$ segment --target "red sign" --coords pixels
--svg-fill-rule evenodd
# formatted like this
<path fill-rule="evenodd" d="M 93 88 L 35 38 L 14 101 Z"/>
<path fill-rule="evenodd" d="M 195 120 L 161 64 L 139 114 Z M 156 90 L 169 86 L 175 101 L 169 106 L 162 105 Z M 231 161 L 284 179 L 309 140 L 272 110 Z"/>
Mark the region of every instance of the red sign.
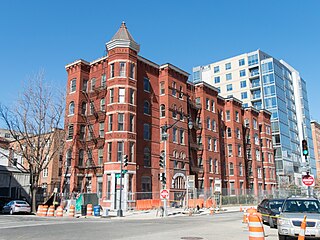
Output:
<path fill-rule="evenodd" d="M 315 185 L 315 181 L 313 175 L 304 175 L 302 178 L 302 182 L 304 186 L 313 186 Z"/>
<path fill-rule="evenodd" d="M 160 192 L 160 198 L 163 199 L 169 199 L 169 190 L 166 189 L 162 189 Z"/>

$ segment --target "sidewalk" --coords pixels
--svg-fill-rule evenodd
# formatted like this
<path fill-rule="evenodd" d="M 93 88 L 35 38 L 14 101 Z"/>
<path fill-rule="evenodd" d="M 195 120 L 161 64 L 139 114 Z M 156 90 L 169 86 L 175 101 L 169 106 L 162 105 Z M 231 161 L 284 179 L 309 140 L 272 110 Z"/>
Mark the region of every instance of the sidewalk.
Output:
<path fill-rule="evenodd" d="M 123 211 L 123 215 L 125 218 L 132 219 L 150 219 L 161 218 L 160 216 L 160 212 L 157 210 L 151 210 L 139 211 L 129 210 L 127 211 Z M 182 208 L 173 208 L 169 207 L 168 209 L 167 207 L 168 216 L 166 217 L 170 217 L 183 216 L 183 215 L 188 216 L 191 209 L 190 210 L 186 210 Z M 230 206 L 226 207 L 222 207 L 219 211 L 218 209 L 215 210 L 215 214 L 220 214 L 236 212 L 240 212 L 240 206 Z M 192 215 L 209 215 L 210 213 L 210 209 L 209 209 L 204 208 L 199 210 L 199 212 L 195 211 L 192 212 Z M 114 211 L 109 211 L 108 213 L 108 217 L 117 217 L 117 212 L 116 210 Z M 255 206 L 243 206 L 242 209 L 246 209 Z"/>

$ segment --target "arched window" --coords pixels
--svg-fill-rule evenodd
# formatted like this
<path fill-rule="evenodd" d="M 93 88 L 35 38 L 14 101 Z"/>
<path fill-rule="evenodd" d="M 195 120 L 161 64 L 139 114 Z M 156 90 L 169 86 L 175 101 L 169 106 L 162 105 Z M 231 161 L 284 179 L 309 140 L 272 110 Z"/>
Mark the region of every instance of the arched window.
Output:
<path fill-rule="evenodd" d="M 259 140 L 257 132 L 256 134 L 255 132 L 254 137 L 255 145 L 259 145 Z"/>
<path fill-rule="evenodd" d="M 165 117 L 165 106 L 166 105 L 162 104 L 160 106 L 160 117 Z"/>
<path fill-rule="evenodd" d="M 178 154 L 176 150 L 173 150 L 173 153 L 172 155 L 175 159 Z"/>
<path fill-rule="evenodd" d="M 231 163 L 229 165 L 229 174 L 230 176 L 234 175 L 234 165 L 235 164 Z"/>
<path fill-rule="evenodd" d="M 144 114 L 146 114 L 150 115 L 150 105 L 148 101 L 144 101 Z"/>
<path fill-rule="evenodd" d="M 82 149 L 79 150 L 79 155 L 78 166 L 83 166 L 84 152 L 84 150 Z"/>
<path fill-rule="evenodd" d="M 151 161 L 150 150 L 147 146 L 145 149 L 144 147 L 144 166 L 146 167 L 150 167 L 151 165 Z"/>
<path fill-rule="evenodd" d="M 75 105 L 74 101 L 71 101 L 69 105 L 69 115 L 74 115 Z"/>
<path fill-rule="evenodd" d="M 66 153 L 66 166 L 71 166 L 72 154 L 72 152 L 69 148 Z"/>

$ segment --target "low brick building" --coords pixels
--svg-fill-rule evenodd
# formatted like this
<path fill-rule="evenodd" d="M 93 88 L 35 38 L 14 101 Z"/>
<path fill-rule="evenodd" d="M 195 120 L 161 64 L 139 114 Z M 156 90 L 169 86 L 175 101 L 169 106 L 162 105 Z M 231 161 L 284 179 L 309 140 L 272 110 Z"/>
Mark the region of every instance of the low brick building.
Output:
<path fill-rule="evenodd" d="M 159 199 L 159 192 L 162 186 L 158 176 L 165 170 L 159 166 L 160 155 L 165 154 L 166 188 L 170 190 L 170 200 L 181 201 L 185 200 L 187 176 L 194 176 L 197 196 L 211 197 L 215 192 L 214 185 L 220 181 L 224 192 L 232 195 L 243 194 L 248 189 L 256 194 L 263 190 L 272 190 L 276 185 L 270 126 L 270 113 L 266 111 L 258 111 L 251 108 L 243 109 L 240 101 L 233 98 L 225 99 L 218 95 L 219 90 L 205 83 L 188 83 L 188 73 L 171 64 L 159 65 L 139 55 L 140 46 L 136 43 L 128 31 L 123 22 L 120 29 L 106 45 L 107 55 L 92 62 L 78 60 L 65 66 L 68 74 L 65 125 L 67 136 L 65 147 L 65 160 L 62 184 L 63 195 L 67 198 L 79 192 L 97 192 L 102 205 L 117 209 L 120 186 L 120 163 L 124 154 L 130 159 L 123 178 L 123 208 L 134 206 L 137 199 Z M 167 141 L 163 136 L 163 126 L 167 126 Z"/>

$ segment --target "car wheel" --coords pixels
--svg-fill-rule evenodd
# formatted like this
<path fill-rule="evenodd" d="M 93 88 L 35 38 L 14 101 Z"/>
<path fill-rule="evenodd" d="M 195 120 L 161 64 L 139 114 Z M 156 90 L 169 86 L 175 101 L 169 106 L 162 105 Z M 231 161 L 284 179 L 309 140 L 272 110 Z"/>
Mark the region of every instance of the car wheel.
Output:
<path fill-rule="evenodd" d="M 270 228 L 275 228 L 274 224 L 273 219 L 272 217 L 269 217 L 269 224 Z"/>
<path fill-rule="evenodd" d="M 281 240 L 287 240 L 287 236 L 278 234 L 278 239 Z"/>
<path fill-rule="evenodd" d="M 10 215 L 13 215 L 14 213 L 13 209 L 10 209 Z"/>

